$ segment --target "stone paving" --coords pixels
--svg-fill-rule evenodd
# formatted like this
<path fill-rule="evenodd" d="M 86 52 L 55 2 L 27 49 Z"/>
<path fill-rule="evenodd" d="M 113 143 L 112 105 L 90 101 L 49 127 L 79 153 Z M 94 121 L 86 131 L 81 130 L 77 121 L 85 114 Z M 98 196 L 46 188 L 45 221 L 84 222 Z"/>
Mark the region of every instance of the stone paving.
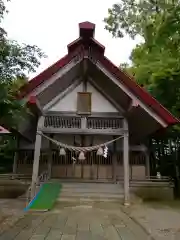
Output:
<path fill-rule="evenodd" d="M 134 219 L 152 235 L 154 239 L 159 240 L 180 240 L 180 208 L 178 207 L 173 208 L 166 205 L 160 203 L 156 204 L 144 204 L 136 205 L 132 206 L 127 209 L 126 210 L 127 214 Z"/>
<path fill-rule="evenodd" d="M 151 239 L 145 231 L 141 227 L 141 226 L 134 221 L 125 213 L 114 205 L 100 204 L 99 206 L 98 204 L 93 206 L 88 205 L 84 205 L 56 207 L 55 210 L 49 212 L 43 213 L 29 213 L 19 219 L 14 225 L 2 232 L 1 231 L 0 240 L 40 240 L 44 239 L 49 240 L 97 240 L 109 240 L 107 239 L 116 240 L 149 240 Z"/>
<path fill-rule="evenodd" d="M 13 226 L 18 220 L 24 216 L 23 208 L 25 207 L 25 202 L 18 199 L 0 199 L 0 235 L 5 231 Z"/>
<path fill-rule="evenodd" d="M 95 239 L 103 240 L 112 239 L 131 240 L 148 240 L 152 239 L 159 240 L 180 240 L 180 206 L 172 207 L 158 203 L 159 204 L 134 204 L 127 208 L 124 207 L 117 202 L 112 203 L 108 202 L 72 202 L 74 203 L 61 202 L 57 203 L 53 211 L 41 213 L 30 213 L 24 214 L 23 209 L 25 205 L 24 201 L 12 199 L 10 200 L 0 199 L 0 240 L 35 240 L 48 239 L 55 240 L 59 239 L 64 240 Z"/>

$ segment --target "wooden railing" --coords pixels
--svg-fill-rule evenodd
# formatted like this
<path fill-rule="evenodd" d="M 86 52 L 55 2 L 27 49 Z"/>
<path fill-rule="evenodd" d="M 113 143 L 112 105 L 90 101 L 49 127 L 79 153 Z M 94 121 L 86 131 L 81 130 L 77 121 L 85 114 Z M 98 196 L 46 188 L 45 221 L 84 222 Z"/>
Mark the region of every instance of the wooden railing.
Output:
<path fill-rule="evenodd" d="M 113 118 L 106 119 L 91 117 L 87 119 L 87 128 L 90 129 L 118 129 L 122 128 L 122 119 L 111 119 Z"/>
<path fill-rule="evenodd" d="M 66 130 L 66 129 L 70 131 L 72 129 L 79 131 L 82 129 L 84 130 L 86 129 L 87 131 L 98 130 L 110 130 L 114 131 L 119 129 L 119 130 L 123 128 L 122 123 L 122 118 L 114 118 L 109 117 L 105 118 L 101 117 L 90 117 L 84 118 L 73 116 L 67 116 L 47 115 L 49 116 L 45 116 L 45 120 L 44 127 L 46 129 L 62 130 Z"/>
<path fill-rule="evenodd" d="M 44 126 L 46 127 L 61 128 L 75 128 L 79 129 L 81 126 L 81 118 L 79 117 L 70 117 L 62 116 L 64 117 L 58 116 L 47 116 L 46 115 L 45 120 Z"/>

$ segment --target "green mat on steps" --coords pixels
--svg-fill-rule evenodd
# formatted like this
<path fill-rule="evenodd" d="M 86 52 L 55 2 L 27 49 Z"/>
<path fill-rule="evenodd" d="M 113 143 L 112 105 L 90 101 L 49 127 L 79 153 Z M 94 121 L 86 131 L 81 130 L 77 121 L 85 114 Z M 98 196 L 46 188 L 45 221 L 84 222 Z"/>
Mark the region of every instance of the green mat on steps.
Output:
<path fill-rule="evenodd" d="M 51 210 L 53 207 L 55 202 L 59 195 L 62 188 L 62 185 L 59 183 L 44 183 L 41 187 L 39 191 L 35 197 L 29 204 L 25 210 L 37 210 L 44 211 Z"/>

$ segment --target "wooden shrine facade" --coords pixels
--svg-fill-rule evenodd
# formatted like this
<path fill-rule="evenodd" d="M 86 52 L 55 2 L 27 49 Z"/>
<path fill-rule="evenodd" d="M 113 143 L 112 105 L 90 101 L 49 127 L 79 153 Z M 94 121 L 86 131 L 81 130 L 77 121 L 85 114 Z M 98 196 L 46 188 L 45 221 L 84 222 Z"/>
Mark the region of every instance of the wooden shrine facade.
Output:
<path fill-rule="evenodd" d="M 73 179 L 76 181 L 81 181 L 85 180 L 90 181 L 112 182 L 123 181 L 124 174 L 123 167 L 123 151 L 116 152 L 109 150 L 107 158 L 101 156 L 97 156 L 96 151 L 86 154 L 86 159 L 83 161 L 78 160 L 78 157 L 76 153 L 71 151 L 67 151 L 66 156 L 59 156 L 59 150 L 53 149 L 51 153 L 52 155 L 52 160 L 51 164 L 49 168 L 50 174 L 52 179 Z M 138 148 L 130 151 L 129 170 L 129 180 L 142 180 L 150 176 L 149 169 L 149 157 L 148 152 L 139 150 Z M 32 174 L 34 150 L 18 150 L 18 157 L 16 169 L 13 173 L 23 173 L 28 175 Z M 48 150 L 41 151 L 39 170 L 40 173 L 47 171 L 49 164 L 49 156 L 48 151 Z M 76 159 L 74 162 L 74 158 Z"/>
<path fill-rule="evenodd" d="M 34 190 L 36 186 L 38 176 L 42 171 L 47 170 L 50 178 L 58 178 L 85 179 L 96 181 L 114 181 L 123 180 L 124 186 L 125 203 L 128 204 L 129 200 L 129 180 L 135 178 L 145 178 L 149 173 L 149 155 L 147 147 L 145 145 L 146 139 L 150 134 L 179 122 L 172 115 L 133 80 L 122 71 L 110 62 L 104 55 L 105 48 L 94 37 L 95 25 L 89 22 L 79 23 L 79 38 L 68 45 L 68 54 L 36 77 L 20 89 L 20 98 L 25 100 L 33 114 L 29 115 L 19 126 L 20 137 L 18 143 L 16 157 L 14 163 L 14 171 L 32 173 L 32 198 L 34 195 Z M 85 160 L 79 161 L 76 151 L 67 151 L 65 155 L 59 157 L 59 150 L 56 144 L 53 144 L 47 137 L 71 146 L 84 147 L 92 146 L 108 142 L 118 137 L 122 137 L 108 146 L 108 155 L 106 159 L 102 156 L 97 156 L 97 151 L 91 151 L 85 154 Z"/>
<path fill-rule="evenodd" d="M 123 126 L 124 118 L 118 114 L 112 113 L 98 113 L 85 117 L 78 116 L 74 113 L 50 112 L 46 112 L 43 117 L 44 121 L 43 126 L 38 128 L 38 131 L 41 131 L 48 136 L 54 139 L 60 140 L 65 143 L 68 143 L 74 146 L 79 146 L 84 144 L 84 146 L 90 146 L 106 142 L 119 136 L 122 136 L 122 138 L 112 144 L 108 148 L 108 155 L 106 159 L 102 156 L 97 156 L 96 151 L 86 153 L 86 159 L 82 161 L 78 159 L 78 154 L 73 151 L 67 151 L 66 156 L 59 156 L 59 148 L 45 139 L 42 139 L 41 148 L 40 163 L 39 167 L 41 172 L 49 169 L 49 176 L 52 178 L 65 178 L 79 180 L 95 180 L 115 182 L 123 179 L 123 134 L 128 130 L 124 130 Z M 129 145 L 129 179 L 145 179 L 146 176 L 149 176 L 149 160 L 148 149 L 142 144 L 137 145 Z M 19 149 L 17 166 L 15 167 L 16 172 L 28 174 L 32 174 L 34 151 L 34 144 L 25 144 L 21 140 Z"/>

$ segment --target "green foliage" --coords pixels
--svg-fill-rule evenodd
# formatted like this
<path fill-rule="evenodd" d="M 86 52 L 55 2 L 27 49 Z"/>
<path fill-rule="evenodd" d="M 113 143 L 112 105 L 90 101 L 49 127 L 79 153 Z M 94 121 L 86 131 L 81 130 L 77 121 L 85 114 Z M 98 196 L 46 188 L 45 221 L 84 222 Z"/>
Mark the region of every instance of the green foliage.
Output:
<path fill-rule="evenodd" d="M 135 76 L 136 81 L 143 86 L 166 107 L 175 115 L 179 117 L 180 105 L 180 26 L 180 2 L 176 0 L 160 0 L 156 1 L 150 0 L 143 1 L 131 0 L 124 0 L 119 4 L 115 4 L 112 8 L 108 10 L 108 17 L 104 20 L 106 24 L 105 28 L 116 37 L 123 37 L 126 33 L 132 38 L 140 36 L 143 42 L 137 46 L 132 52 L 130 58 L 132 62 L 131 66 L 123 66 L 123 69 L 127 70 L 131 75 Z"/>
<path fill-rule="evenodd" d="M 18 91 L 18 87 L 22 84 L 19 84 L 27 79 L 26 74 L 31 73 L 29 72 L 34 72 L 40 63 L 40 58 L 45 56 L 41 50 L 37 46 L 25 45 L 26 44 L 20 45 L 15 41 L 9 40 L 6 31 L 0 26 L 0 125 L 5 124 L 9 127 L 16 127 L 22 116 L 25 107 L 23 102 L 17 100 L 16 98 Z M 1 26 L 5 13 L 7 12 L 5 2 L 6 1 L 0 0 L 0 22 Z"/>
<path fill-rule="evenodd" d="M 165 18 L 168 11 L 170 11 L 179 4 L 179 0 L 121 0 L 120 3 L 117 3 L 112 6 L 113 7 L 108 9 L 108 16 L 104 20 L 105 24 L 106 22 L 105 28 L 115 37 L 124 37 L 125 34 L 128 34 L 131 38 L 135 38 L 138 34 L 139 35 L 148 41 L 152 36 L 151 32 L 155 33 L 154 29 L 157 27 L 157 23 L 159 23 L 159 27 L 163 23 Z"/>
<path fill-rule="evenodd" d="M 141 43 L 134 48 L 130 56 L 131 66 L 125 63 L 120 65 L 122 69 L 127 71 L 131 75 L 135 77 L 136 81 L 150 92 L 153 96 L 176 116 L 180 116 L 180 0 L 146 0 L 142 1 L 134 0 L 121 0 L 119 4 L 114 4 L 111 9 L 108 10 L 108 17 L 104 19 L 105 23 L 105 28 L 111 33 L 113 37 L 118 37 L 122 38 L 125 34 L 130 36 L 133 40 L 137 35 L 142 39 Z M 151 174 L 155 175 L 158 169 L 163 175 L 169 175 L 175 179 L 175 186 L 180 196 L 180 180 L 180 163 L 179 159 L 180 153 L 180 126 L 175 126 L 170 129 L 161 137 L 154 136 L 150 139 L 150 143 L 148 147 L 152 150 L 151 165 Z"/>
<path fill-rule="evenodd" d="M 16 140 L 12 135 L 6 134 L 8 135 L 0 136 L 0 173 L 12 172 L 13 161 L 14 155 L 14 149 L 16 149 Z"/>
<path fill-rule="evenodd" d="M 2 22 L 4 17 L 7 12 L 6 5 L 7 0 L 0 0 L 0 64 L 0 125 L 4 125 L 8 128 L 16 128 L 23 117 L 27 115 L 28 111 L 26 107 L 24 102 L 17 99 L 17 95 L 20 87 L 27 82 L 27 76 L 30 72 L 34 72 L 40 63 L 40 59 L 45 56 L 44 54 L 37 46 L 33 45 L 34 46 L 24 44 L 20 45 L 15 41 L 9 40 L 6 31 L 2 27 Z M 0 136 L 0 172 L 2 166 L 7 166 L 4 168 L 8 171 L 12 171 L 7 167 L 12 165 L 13 153 L 12 149 L 16 148 L 16 139 L 11 135 L 5 135 L 4 137 Z"/>

